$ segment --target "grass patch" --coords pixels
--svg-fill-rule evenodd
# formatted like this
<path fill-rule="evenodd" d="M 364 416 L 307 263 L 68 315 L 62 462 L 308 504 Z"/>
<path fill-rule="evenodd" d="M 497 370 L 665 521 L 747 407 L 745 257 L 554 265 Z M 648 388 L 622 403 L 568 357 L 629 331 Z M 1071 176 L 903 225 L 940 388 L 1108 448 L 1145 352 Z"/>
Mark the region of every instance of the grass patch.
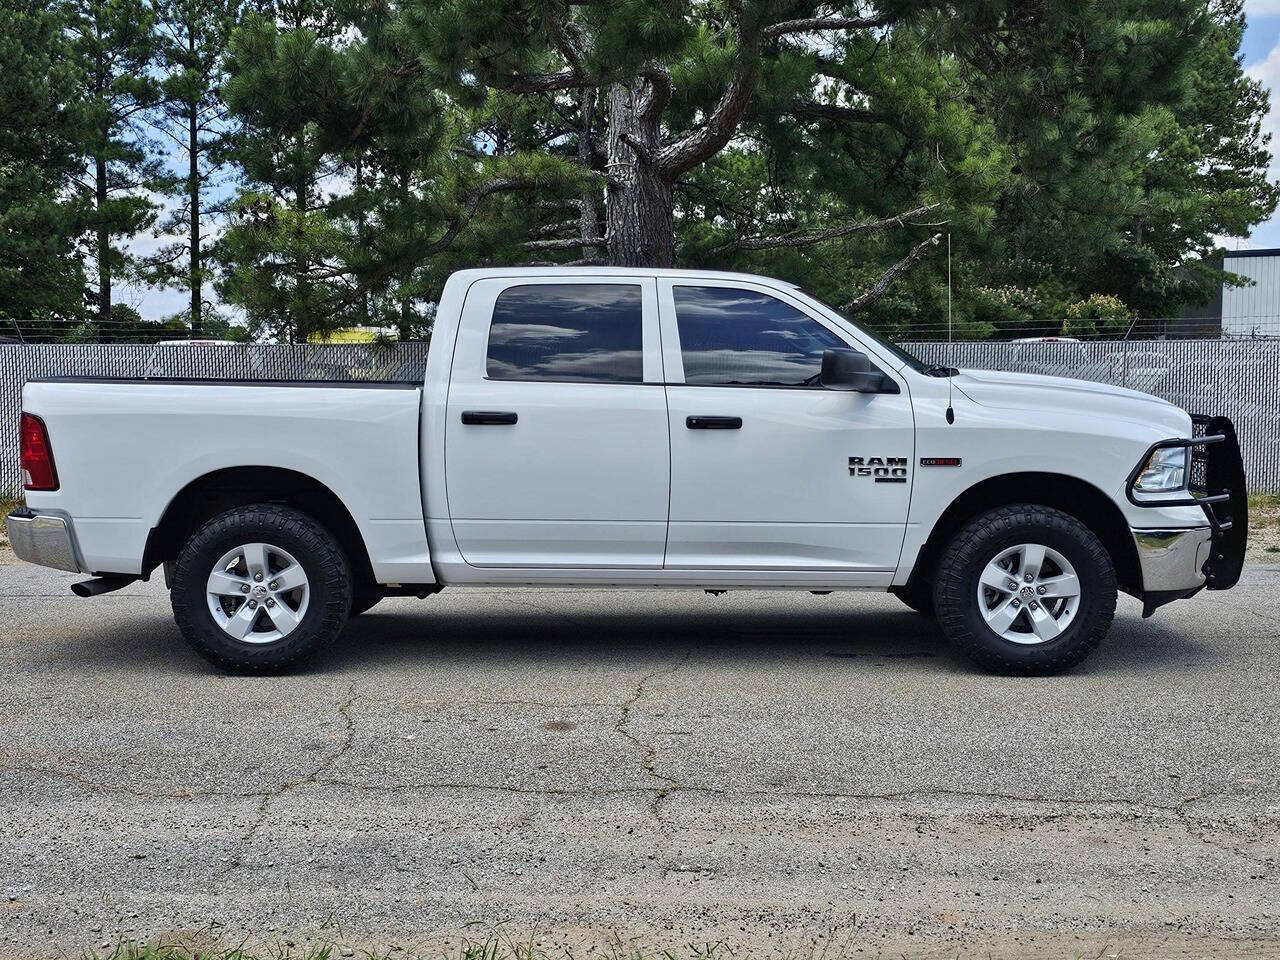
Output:
<path fill-rule="evenodd" d="M 0 548 L 4 548 L 8 547 L 8 540 L 4 524 L 4 520 L 12 510 L 20 505 L 20 501 L 0 497 Z"/>
<path fill-rule="evenodd" d="M 1271 526 L 1280 525 L 1280 492 L 1275 493 L 1254 493 L 1249 496 L 1249 507 L 1251 526 L 1255 525 L 1253 519 L 1257 518 L 1259 526 Z"/>
<path fill-rule="evenodd" d="M 355 960 L 572 960 L 572 955 L 566 951 L 557 953 L 554 958 L 533 941 L 492 938 L 482 941 L 465 942 L 459 947 L 447 951 L 419 953 L 397 946 L 381 949 L 360 948 L 328 943 L 313 943 L 300 946 L 288 942 L 254 950 L 243 945 L 227 947 L 201 943 L 198 938 L 188 941 L 145 943 L 123 940 L 111 951 L 85 952 L 83 960 L 344 960 L 349 957 Z M 732 960 L 751 960 L 744 954 L 737 954 L 721 944 L 690 945 L 678 950 L 644 951 L 634 944 L 618 941 L 611 945 L 584 951 L 584 960 Z"/>
<path fill-rule="evenodd" d="M 1255 493 L 1250 495 L 1248 504 L 1249 516 L 1249 537 L 1246 558 L 1253 561 L 1274 564 L 1280 552 L 1280 493 Z"/>
<path fill-rule="evenodd" d="M 464 941 L 460 947 L 420 953 L 397 946 L 381 949 L 363 949 L 328 943 L 298 947 L 289 942 L 262 949 L 200 945 L 194 940 L 169 943 L 141 943 L 123 940 L 112 952 L 85 952 L 83 960 L 348 960 L 525 960 L 707 960 L 850 960 L 854 957 L 881 957 L 885 960 L 910 960 L 910 955 L 895 951 L 890 955 L 870 950 L 814 945 L 807 951 L 775 953 L 767 949 L 757 954 L 748 949 L 735 949 L 723 943 L 689 943 L 681 947 L 647 950 L 635 942 L 617 939 L 602 946 L 586 947 L 580 952 L 565 946 L 549 952 L 536 942 L 494 937 L 486 940 Z M 1124 960 L 1124 954 L 1108 943 L 1100 948 L 1063 955 L 1049 951 L 1044 955 L 1070 960 Z M 972 956 L 987 956 L 986 951 L 977 950 Z"/>

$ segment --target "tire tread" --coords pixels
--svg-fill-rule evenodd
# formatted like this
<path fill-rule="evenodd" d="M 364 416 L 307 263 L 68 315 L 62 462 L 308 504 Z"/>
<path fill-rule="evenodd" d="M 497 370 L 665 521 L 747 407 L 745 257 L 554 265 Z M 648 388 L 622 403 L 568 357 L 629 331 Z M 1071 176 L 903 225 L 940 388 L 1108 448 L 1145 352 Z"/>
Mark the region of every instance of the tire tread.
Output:
<path fill-rule="evenodd" d="M 1027 676 L 1057 674 L 1077 665 L 1097 649 L 1113 622 L 1117 593 L 1116 578 L 1113 561 L 1099 538 L 1079 520 L 1060 510 L 1031 503 L 1018 503 L 991 509 L 972 518 L 956 532 L 940 560 L 934 585 L 934 604 L 940 626 L 946 636 L 977 664 L 996 673 Z M 1074 542 L 1101 582 L 1067 629 L 1073 640 L 1044 650 L 1033 645 L 1016 651 L 1022 656 L 1012 656 L 1014 645 L 999 639 L 983 625 L 972 624 L 966 614 L 976 609 L 976 598 L 969 595 L 969 578 L 973 565 L 989 562 L 992 543 L 1012 534 L 1030 540 L 1029 528 L 1046 528 Z M 1079 576 L 1086 575 L 1073 558 Z M 987 634 L 977 633 L 976 626 Z"/>
<path fill-rule="evenodd" d="M 275 504 L 256 504 L 228 510 L 205 523 L 182 547 L 175 568 L 171 598 L 174 617 L 185 639 L 202 658 L 225 672 L 244 674 L 267 674 L 291 671 L 332 642 L 345 626 L 353 595 L 349 563 L 334 537 L 317 520 L 293 508 Z M 306 617 L 295 631 L 280 641 L 259 646 L 238 643 L 226 636 L 209 615 L 205 605 L 205 583 L 209 573 L 196 568 L 211 546 L 225 540 L 260 535 L 264 540 L 277 532 L 298 542 L 309 556 L 305 559 L 320 570 L 319 584 L 313 584 L 312 601 L 316 599 L 315 585 L 324 586 L 320 618 L 310 621 Z"/>

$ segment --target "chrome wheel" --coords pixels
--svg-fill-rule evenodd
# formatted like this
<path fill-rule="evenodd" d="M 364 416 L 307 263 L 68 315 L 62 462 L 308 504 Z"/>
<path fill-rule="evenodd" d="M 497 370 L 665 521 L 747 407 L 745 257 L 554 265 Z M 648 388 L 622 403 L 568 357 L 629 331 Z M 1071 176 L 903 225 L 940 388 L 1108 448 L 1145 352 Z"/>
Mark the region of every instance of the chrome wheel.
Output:
<path fill-rule="evenodd" d="M 1036 544 L 1022 544 L 1002 551 L 987 564 L 980 575 L 977 590 L 979 608 L 988 626 L 1003 639 L 1016 644 L 1038 644 L 1054 640 L 1070 625 L 1080 607 L 1081 585 L 1075 570 L 1064 556 L 1051 548 Z"/>
<path fill-rule="evenodd" d="M 264 644 L 282 639 L 294 630 L 305 616 L 310 594 L 308 578 L 302 566 L 291 554 L 276 546 L 264 543 L 247 543 L 230 550 L 215 564 L 207 582 L 207 599 L 211 614 L 222 630 L 235 639 L 245 643 Z"/>

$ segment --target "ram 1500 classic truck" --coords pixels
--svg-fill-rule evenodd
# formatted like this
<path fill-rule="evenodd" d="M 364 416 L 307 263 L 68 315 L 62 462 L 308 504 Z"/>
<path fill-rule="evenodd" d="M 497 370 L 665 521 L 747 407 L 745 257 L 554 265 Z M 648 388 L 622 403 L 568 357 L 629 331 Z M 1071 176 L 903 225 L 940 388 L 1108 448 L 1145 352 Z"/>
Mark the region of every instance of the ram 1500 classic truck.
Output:
<path fill-rule="evenodd" d="M 936 614 L 943 633 L 986 669 L 1023 674 L 1062 671 L 1091 653 L 1110 627 L 1119 589 L 1141 599 L 1146 614 L 1168 601 L 1234 585 L 1242 567 L 1247 525 L 1245 483 L 1235 432 L 1225 417 L 1195 417 L 1160 399 L 1112 386 L 1051 377 L 927 366 L 791 284 L 760 277 L 700 271 L 512 268 L 461 271 L 449 278 L 440 300 L 423 384 L 55 378 L 25 384 L 21 429 L 27 503 L 6 522 L 13 549 L 24 560 L 95 577 L 71 588 L 84 597 L 163 571 L 180 631 L 198 652 L 224 670 L 266 672 L 295 666 L 387 594 L 427 595 L 447 586 L 594 586 L 889 591 L 919 612 Z"/>

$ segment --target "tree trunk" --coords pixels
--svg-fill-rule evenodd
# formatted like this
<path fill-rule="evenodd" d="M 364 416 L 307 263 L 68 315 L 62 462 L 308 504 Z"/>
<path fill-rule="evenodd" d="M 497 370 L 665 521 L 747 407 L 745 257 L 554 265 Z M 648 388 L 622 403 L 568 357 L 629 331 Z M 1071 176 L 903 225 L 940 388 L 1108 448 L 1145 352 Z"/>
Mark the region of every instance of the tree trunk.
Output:
<path fill-rule="evenodd" d="M 105 216 L 104 209 L 108 200 L 108 171 L 105 153 L 95 157 L 95 195 L 97 219 L 97 228 L 96 232 L 99 288 L 97 310 L 100 342 L 107 335 L 111 316 L 112 300 L 110 254 L 110 231 Z"/>
<path fill-rule="evenodd" d="M 289 341 L 294 344 L 307 342 L 307 321 L 306 314 L 310 298 L 310 286 L 307 274 L 308 264 L 302 252 L 304 227 L 308 204 L 308 195 L 305 175 L 301 173 L 301 159 L 305 146 L 304 135 L 299 134 L 295 142 L 299 158 L 295 160 L 299 169 L 294 185 L 295 197 L 295 210 L 297 218 L 295 229 L 297 249 L 294 260 L 294 307 Z"/>
<path fill-rule="evenodd" d="M 189 105 L 189 160 L 190 254 L 190 337 L 197 338 L 202 337 L 202 300 L 201 227 L 198 126 L 198 105 L 193 103 Z"/>
<path fill-rule="evenodd" d="M 610 88 L 607 146 L 608 159 L 607 228 L 608 259 L 613 266 L 670 267 L 675 265 L 675 246 L 673 216 L 673 184 L 658 173 L 651 161 L 660 141 L 657 119 L 644 117 L 638 108 L 636 94 L 625 86 L 616 83 Z M 635 88 L 644 82 L 636 79 Z"/>
<path fill-rule="evenodd" d="M 582 257 L 588 260 L 599 258 L 599 224 L 596 188 L 588 187 L 582 191 L 580 198 L 579 215 L 580 234 L 583 242 Z M 591 141 L 594 109 L 597 93 L 595 88 L 585 88 L 580 91 L 580 125 L 578 151 L 578 161 L 585 171 L 593 169 Z"/>

